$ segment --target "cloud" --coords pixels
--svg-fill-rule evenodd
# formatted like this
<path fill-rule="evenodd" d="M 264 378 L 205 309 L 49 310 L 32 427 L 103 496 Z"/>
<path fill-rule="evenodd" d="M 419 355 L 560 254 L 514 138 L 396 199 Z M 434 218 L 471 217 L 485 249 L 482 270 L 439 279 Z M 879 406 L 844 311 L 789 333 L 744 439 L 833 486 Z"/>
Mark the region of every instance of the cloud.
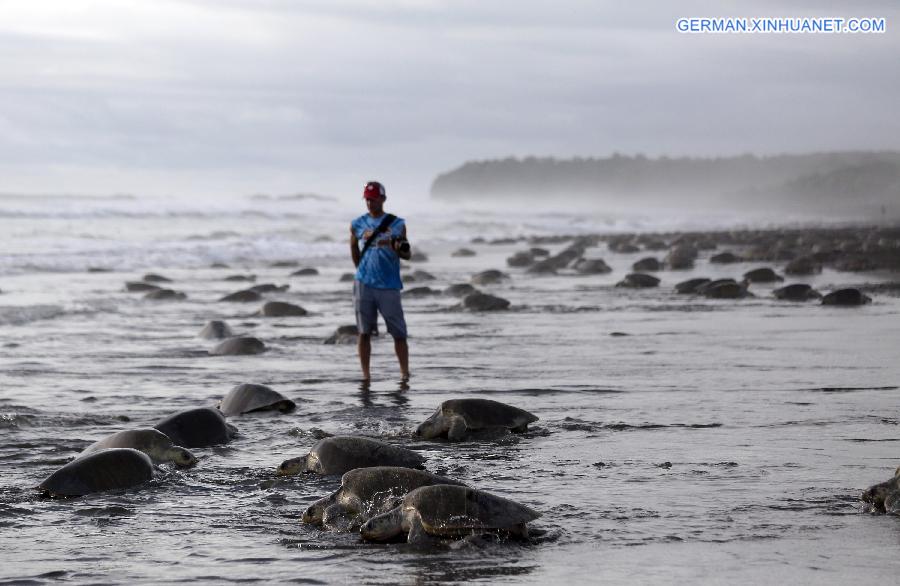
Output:
<path fill-rule="evenodd" d="M 367 177 L 391 178 L 394 193 L 424 194 L 433 176 L 468 159 L 517 155 L 605 155 L 614 151 L 672 155 L 900 147 L 900 121 L 893 111 L 899 81 L 892 74 L 900 45 L 892 24 L 900 11 L 890 2 L 873 2 L 849 7 L 818 2 L 778 3 L 655 2 L 632 6 L 594 1 L 366 1 L 210 0 L 99 0 L 76 2 L 0 2 L 0 166 L 10 190 L 37 191 L 71 190 L 67 177 L 86 182 L 75 191 L 132 191 L 186 188 L 216 192 L 274 191 L 296 183 L 292 191 L 350 192 Z M 673 29 L 676 17 L 704 15 L 826 15 L 888 17 L 888 32 L 883 35 L 772 36 L 680 35 Z"/>

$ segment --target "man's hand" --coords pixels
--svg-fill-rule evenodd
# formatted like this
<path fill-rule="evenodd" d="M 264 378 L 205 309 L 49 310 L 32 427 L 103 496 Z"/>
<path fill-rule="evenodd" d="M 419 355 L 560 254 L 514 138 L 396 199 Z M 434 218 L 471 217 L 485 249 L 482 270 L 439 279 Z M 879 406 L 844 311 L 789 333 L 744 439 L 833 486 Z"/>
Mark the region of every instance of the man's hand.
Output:
<path fill-rule="evenodd" d="M 408 260 L 411 258 L 411 249 L 407 248 L 405 251 L 401 250 L 401 242 L 406 241 L 406 227 L 404 226 L 401 233 L 401 237 L 392 240 L 391 244 L 393 249 L 401 259 Z"/>

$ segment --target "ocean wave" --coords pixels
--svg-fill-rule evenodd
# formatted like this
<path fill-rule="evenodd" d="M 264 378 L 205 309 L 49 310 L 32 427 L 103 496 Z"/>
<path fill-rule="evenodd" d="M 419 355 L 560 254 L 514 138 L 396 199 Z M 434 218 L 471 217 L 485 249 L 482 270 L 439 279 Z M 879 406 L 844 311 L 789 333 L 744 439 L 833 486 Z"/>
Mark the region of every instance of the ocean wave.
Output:
<path fill-rule="evenodd" d="M 53 319 L 66 313 L 65 309 L 59 305 L 34 305 L 30 306 L 0 306 L 0 325 L 24 325 L 33 322 L 42 320 Z"/>
<path fill-rule="evenodd" d="M 13 326 L 19 326 L 28 324 L 38 321 L 56 319 L 65 315 L 89 315 L 97 313 L 113 313 L 118 310 L 118 306 L 112 299 L 99 298 L 82 301 L 68 305 L 45 304 L 22 306 L 0 306 L 0 325 Z"/>
<path fill-rule="evenodd" d="M 214 263 L 233 265 L 265 265 L 288 258 L 300 262 L 312 262 L 322 259 L 345 258 L 347 244 L 334 242 L 311 242 L 286 234 L 259 234 L 251 236 L 235 237 L 223 231 L 205 237 L 189 236 L 184 239 L 157 243 L 152 246 L 141 243 L 111 242 L 108 246 L 68 251 L 49 251 L 40 253 L 0 256 L 0 275 L 14 275 L 36 273 L 59 273 L 86 272 L 90 269 L 123 272 L 147 270 L 162 266 L 173 268 L 207 268 Z"/>
<path fill-rule="evenodd" d="M 182 218 L 199 220 L 236 219 L 244 217 L 255 217 L 275 220 L 299 215 L 329 216 L 335 214 L 352 214 L 351 209 L 343 210 L 337 201 L 323 198 L 273 198 L 264 200 L 241 198 L 194 198 L 186 199 L 159 197 L 127 197 L 117 198 L 105 197 L 45 196 L 0 196 L 0 200 L 6 205 L 0 206 L 0 218 L 45 220 L 62 219 L 84 220 L 91 219 L 128 219 L 141 220 Z"/>

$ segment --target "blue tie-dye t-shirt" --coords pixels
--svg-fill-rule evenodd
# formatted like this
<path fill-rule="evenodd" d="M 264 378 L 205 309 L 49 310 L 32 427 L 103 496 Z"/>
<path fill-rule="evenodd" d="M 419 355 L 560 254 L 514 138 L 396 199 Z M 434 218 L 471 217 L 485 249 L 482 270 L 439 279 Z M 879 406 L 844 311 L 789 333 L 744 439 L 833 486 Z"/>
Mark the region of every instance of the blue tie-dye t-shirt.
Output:
<path fill-rule="evenodd" d="M 382 289 L 402 289 L 403 285 L 400 277 L 400 266 L 399 257 L 391 246 L 391 238 L 402 236 L 406 222 L 398 217 L 390 226 L 381 232 L 363 256 L 358 267 L 355 278 L 367 286 Z M 358 240 L 360 250 L 382 221 L 385 215 L 375 218 L 367 213 L 353 220 L 352 228 Z"/>

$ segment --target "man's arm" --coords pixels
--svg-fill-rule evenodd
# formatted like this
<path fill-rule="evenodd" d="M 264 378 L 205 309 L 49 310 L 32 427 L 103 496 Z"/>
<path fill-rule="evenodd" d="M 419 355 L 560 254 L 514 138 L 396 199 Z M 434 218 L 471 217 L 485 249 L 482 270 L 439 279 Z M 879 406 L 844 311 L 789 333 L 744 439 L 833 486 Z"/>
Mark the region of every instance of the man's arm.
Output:
<path fill-rule="evenodd" d="M 353 261 L 355 267 L 358 267 L 360 260 L 360 252 L 358 244 L 358 239 L 356 235 L 352 225 L 351 224 L 350 231 L 351 235 L 350 240 L 351 257 Z"/>
<path fill-rule="evenodd" d="M 399 248 L 399 243 L 395 243 L 394 248 L 400 258 L 408 261 L 411 257 L 411 247 L 405 251 L 401 251 Z M 406 227 L 404 224 L 401 233 L 401 238 L 405 240 L 407 238 Z"/>

